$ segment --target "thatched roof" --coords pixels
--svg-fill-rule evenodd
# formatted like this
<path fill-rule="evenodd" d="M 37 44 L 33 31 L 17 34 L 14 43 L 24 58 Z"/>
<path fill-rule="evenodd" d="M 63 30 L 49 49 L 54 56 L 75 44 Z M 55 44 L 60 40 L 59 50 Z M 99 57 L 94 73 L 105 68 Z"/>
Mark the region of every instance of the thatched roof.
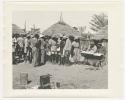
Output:
<path fill-rule="evenodd" d="M 24 30 L 20 28 L 20 27 L 15 24 L 12 24 L 12 34 L 25 34 Z"/>
<path fill-rule="evenodd" d="M 60 22 L 60 21 L 50 26 L 49 28 L 42 32 L 42 34 L 52 36 L 54 34 L 58 34 L 65 35 L 69 36 L 68 35 L 78 36 L 81 34 L 79 32 L 69 25 L 64 22 Z"/>

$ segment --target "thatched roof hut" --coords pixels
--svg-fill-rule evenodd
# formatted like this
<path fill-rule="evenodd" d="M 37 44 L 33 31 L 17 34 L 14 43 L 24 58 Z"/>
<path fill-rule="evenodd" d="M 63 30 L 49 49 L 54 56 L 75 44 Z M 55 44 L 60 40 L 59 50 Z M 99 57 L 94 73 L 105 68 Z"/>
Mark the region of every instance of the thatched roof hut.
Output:
<path fill-rule="evenodd" d="M 76 36 L 80 36 L 80 33 L 75 29 L 69 25 L 64 22 L 60 22 L 60 21 L 50 26 L 49 28 L 42 32 L 42 34 L 50 36 L 53 36 L 53 34 L 62 35 L 66 35 L 67 36 L 71 35 Z"/>
<path fill-rule="evenodd" d="M 18 26 L 16 24 L 12 24 L 12 33 L 13 35 L 18 34 L 26 34 L 23 29 L 22 29 Z"/>

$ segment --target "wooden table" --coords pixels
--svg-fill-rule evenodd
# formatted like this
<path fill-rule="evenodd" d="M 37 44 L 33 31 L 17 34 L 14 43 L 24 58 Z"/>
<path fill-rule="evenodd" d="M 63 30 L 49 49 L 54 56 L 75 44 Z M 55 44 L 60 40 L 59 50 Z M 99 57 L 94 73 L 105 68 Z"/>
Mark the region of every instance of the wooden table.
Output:
<path fill-rule="evenodd" d="M 98 66 L 98 67 L 102 65 L 102 60 L 103 62 L 104 55 L 100 53 L 94 53 L 87 51 L 81 51 L 81 55 L 85 57 L 86 61 L 86 63 L 88 63 L 88 59 L 93 59 L 97 60 L 97 62 L 96 66 Z"/>

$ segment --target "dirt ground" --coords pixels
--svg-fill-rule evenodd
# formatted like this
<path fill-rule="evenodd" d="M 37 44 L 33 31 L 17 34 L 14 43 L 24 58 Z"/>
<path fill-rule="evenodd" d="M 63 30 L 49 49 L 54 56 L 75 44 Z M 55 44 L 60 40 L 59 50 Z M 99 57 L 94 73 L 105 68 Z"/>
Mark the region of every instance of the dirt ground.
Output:
<path fill-rule="evenodd" d="M 40 82 L 40 76 L 48 74 L 52 75 L 52 81 L 61 83 L 60 84 L 60 88 L 63 89 L 104 89 L 108 88 L 108 67 L 106 66 L 103 67 L 103 69 L 97 70 L 92 66 L 88 65 L 75 65 L 67 66 L 54 64 L 48 63 L 45 65 L 37 67 L 33 67 L 32 64 L 26 63 L 22 62 L 24 63 L 16 64 L 18 65 L 13 65 L 13 88 L 16 89 L 21 89 L 22 87 L 20 85 L 20 74 L 21 72 L 25 72 L 28 73 L 28 80 L 30 81 L 28 85 L 26 86 L 29 88 L 31 88 L 39 86 Z"/>

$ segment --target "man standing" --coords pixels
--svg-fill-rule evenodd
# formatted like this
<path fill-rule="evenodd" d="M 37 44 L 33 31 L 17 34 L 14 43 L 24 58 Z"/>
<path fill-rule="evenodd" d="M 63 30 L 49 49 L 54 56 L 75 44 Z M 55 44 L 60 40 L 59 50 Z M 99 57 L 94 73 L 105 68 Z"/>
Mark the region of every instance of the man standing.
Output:
<path fill-rule="evenodd" d="M 56 57 L 57 49 L 57 45 L 55 37 L 54 36 L 50 42 L 49 40 L 49 42 L 51 49 L 51 57 L 52 63 L 56 63 Z"/>
<path fill-rule="evenodd" d="M 19 47 L 19 62 L 22 58 L 24 53 L 24 42 L 23 35 L 21 35 L 17 38 L 17 42 Z"/>
<path fill-rule="evenodd" d="M 72 45 L 73 37 L 74 36 L 69 36 L 69 37 L 66 41 L 66 43 L 64 47 L 64 55 L 65 63 L 69 65 L 70 63 L 69 59 Z"/>
<path fill-rule="evenodd" d="M 32 60 L 32 54 L 31 41 L 31 37 L 29 36 L 27 36 L 27 53 L 26 51 L 27 57 L 27 59 L 31 64 Z"/>
<path fill-rule="evenodd" d="M 39 46 L 39 41 L 38 43 L 39 35 L 37 34 L 36 33 L 33 39 L 32 37 L 32 49 L 33 63 L 34 68 L 35 67 L 39 65 L 39 48 L 38 50 Z"/>
<path fill-rule="evenodd" d="M 60 58 L 60 64 L 64 65 L 64 55 L 63 54 L 66 41 L 66 36 L 63 36 L 61 41 L 60 44 L 60 53 L 61 57 Z"/>
<path fill-rule="evenodd" d="M 27 37 L 24 37 L 24 61 L 27 62 L 27 51 L 28 45 L 28 41 Z"/>
<path fill-rule="evenodd" d="M 40 37 L 40 65 L 44 65 L 45 63 L 45 46 L 44 35 L 41 34 Z"/>

